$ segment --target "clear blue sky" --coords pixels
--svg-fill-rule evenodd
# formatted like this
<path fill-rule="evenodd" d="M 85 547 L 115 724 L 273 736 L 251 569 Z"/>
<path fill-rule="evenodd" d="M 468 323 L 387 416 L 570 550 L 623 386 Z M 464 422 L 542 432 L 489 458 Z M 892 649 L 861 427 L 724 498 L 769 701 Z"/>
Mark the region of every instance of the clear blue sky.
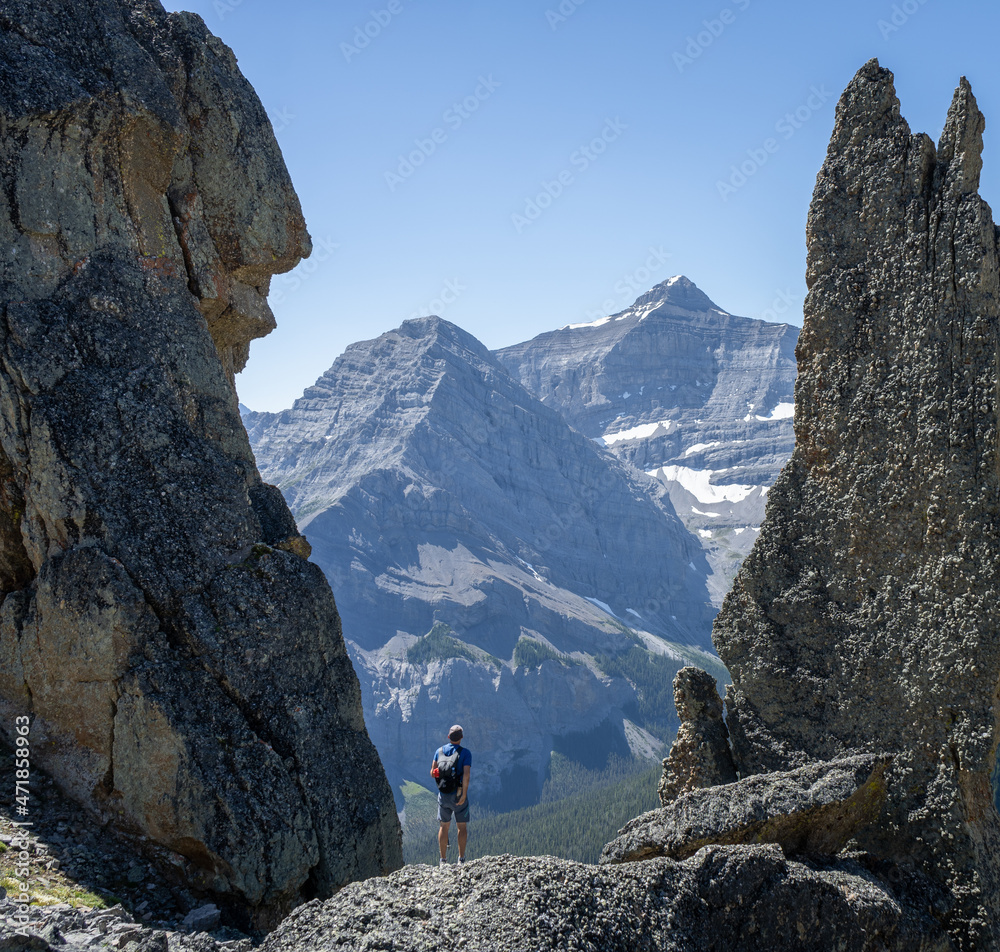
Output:
<path fill-rule="evenodd" d="M 432 308 L 494 348 L 623 308 L 641 291 L 677 272 L 689 276 L 720 306 L 735 313 L 800 324 L 804 282 L 804 228 L 810 195 L 832 127 L 835 101 L 856 70 L 873 55 L 894 72 L 903 113 L 913 129 L 938 137 L 958 78 L 967 74 L 988 121 L 982 195 L 1000 201 L 1000 154 L 991 123 L 1000 123 L 1000 75 L 996 52 L 1000 12 L 993 2 L 842 0 L 836 2 L 598 0 L 190 0 L 167 8 L 194 10 L 233 49 L 271 117 L 316 246 L 313 262 L 274 282 L 271 300 L 279 329 L 252 347 L 250 365 L 237 380 L 242 401 L 257 410 L 286 408 L 353 341 L 370 338 Z M 754 172 L 743 182 L 731 174 L 743 162 Z M 414 150 L 424 153 L 419 166 L 399 163 Z"/>

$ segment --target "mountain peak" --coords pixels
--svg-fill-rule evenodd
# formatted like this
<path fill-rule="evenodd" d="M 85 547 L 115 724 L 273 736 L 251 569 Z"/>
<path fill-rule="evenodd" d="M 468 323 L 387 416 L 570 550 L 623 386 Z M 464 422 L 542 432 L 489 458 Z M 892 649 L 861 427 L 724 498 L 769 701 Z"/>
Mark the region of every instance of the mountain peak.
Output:
<path fill-rule="evenodd" d="M 720 310 L 715 303 L 688 278 L 683 275 L 676 275 L 656 285 L 637 299 L 631 307 L 637 308 L 655 304 L 669 304 L 691 311 Z"/>
<path fill-rule="evenodd" d="M 469 333 L 451 322 L 437 315 L 407 319 L 396 329 L 387 334 L 416 340 L 431 339 L 457 343 L 466 348 L 478 351 L 484 349 L 478 340 Z"/>

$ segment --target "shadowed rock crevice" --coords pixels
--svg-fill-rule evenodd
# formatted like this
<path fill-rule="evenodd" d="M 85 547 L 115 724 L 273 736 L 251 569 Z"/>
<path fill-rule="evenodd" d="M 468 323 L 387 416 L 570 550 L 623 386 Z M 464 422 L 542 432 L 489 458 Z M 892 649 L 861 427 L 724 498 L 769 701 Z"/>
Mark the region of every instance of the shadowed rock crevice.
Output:
<path fill-rule="evenodd" d="M 25 588 L 35 576 L 35 570 L 25 549 L 21 534 L 21 525 L 25 511 L 23 492 L 15 480 L 14 469 L 4 455 L 0 454 L 0 603 L 10 593 Z M 0 392 L 0 404 L 4 398 Z"/>

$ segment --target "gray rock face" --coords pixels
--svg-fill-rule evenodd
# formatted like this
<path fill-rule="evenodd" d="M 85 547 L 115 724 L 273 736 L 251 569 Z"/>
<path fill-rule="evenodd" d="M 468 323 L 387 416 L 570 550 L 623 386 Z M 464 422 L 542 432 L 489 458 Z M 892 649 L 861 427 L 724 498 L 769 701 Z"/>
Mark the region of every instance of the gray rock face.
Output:
<path fill-rule="evenodd" d="M 722 310 L 688 279 L 679 275 L 656 286 L 623 311 L 589 324 L 570 325 L 496 352 L 498 358 L 531 393 L 563 415 L 579 431 L 603 444 L 618 457 L 662 481 L 680 518 L 701 539 L 712 568 L 708 586 L 718 607 L 741 561 L 752 546 L 764 514 L 766 492 L 791 454 L 794 438 L 791 425 L 797 328 L 734 316 Z"/>
<path fill-rule="evenodd" d="M 307 549 L 277 491 L 261 482 L 238 415 L 231 379 L 246 358 L 248 344 L 273 324 L 265 300 L 271 274 L 291 268 L 310 247 L 301 212 L 264 111 L 228 49 L 194 15 L 165 13 L 158 2 L 99 0 L 86 4 L 1 0 L 0 7 L 0 424 L 0 721 L 12 739 L 17 717 L 29 717 L 33 760 L 89 809 L 178 853 L 181 876 L 266 923 L 307 891 L 327 893 L 353 878 L 380 873 L 401 863 L 398 826 L 388 786 L 364 727 L 358 683 L 346 653 L 332 594 L 320 570 L 300 557 Z M 345 789 L 344 762 L 369 783 Z"/>
<path fill-rule="evenodd" d="M 698 788 L 717 786 L 734 782 L 737 777 L 730 750 L 728 731 L 723 718 L 723 707 L 715 679 L 702 670 L 689 666 L 680 670 L 675 677 L 673 684 L 675 706 L 681 723 L 667 759 L 663 761 L 664 772 L 658 785 L 658 796 L 664 807 L 682 794 Z"/>
<path fill-rule="evenodd" d="M 0 952 L 83 952 L 87 950 L 120 950 L 124 952 L 249 952 L 254 947 L 251 939 L 229 928 L 217 929 L 212 935 L 202 931 L 156 929 L 136 920 L 120 905 L 99 909 L 77 908 L 66 902 L 42 907 L 32 905 L 26 908 L 8 900 L 0 899 Z M 194 928 L 207 923 L 194 923 Z"/>
<path fill-rule="evenodd" d="M 769 496 L 767 521 L 715 624 L 715 642 L 734 679 L 727 701 L 736 765 L 743 774 L 791 767 L 854 749 L 894 752 L 886 809 L 858 841 L 878 857 L 910 857 L 952 891 L 947 921 L 957 948 L 1000 949 L 1000 824 L 991 783 L 998 743 L 996 687 L 1000 679 L 1000 480 L 997 373 L 1000 323 L 997 234 L 989 208 L 977 193 L 984 121 L 965 79 L 958 87 L 937 149 L 926 135 L 913 135 L 900 113 L 890 74 L 873 60 L 860 71 L 842 97 L 828 154 L 817 183 L 808 221 L 808 295 L 798 353 L 794 455 Z"/>
<path fill-rule="evenodd" d="M 633 750 L 654 757 L 666 731 L 651 737 L 637 711 L 636 689 L 599 658 L 638 650 L 657 653 L 675 672 L 687 657 L 705 666 L 715 659 L 697 648 L 712 615 L 700 552 L 656 482 L 622 465 L 529 395 L 474 338 L 438 317 L 409 322 L 375 340 L 352 345 L 291 409 L 278 414 L 243 414 L 261 472 L 281 488 L 334 586 L 362 677 L 369 728 L 391 776 L 426 782 L 428 763 L 448 724 L 461 720 L 469 747 L 485 755 L 477 769 L 476 796 L 519 796 L 515 784 L 522 783 L 521 802 L 536 800 L 553 745 L 574 742 L 592 755 Z"/>
<path fill-rule="evenodd" d="M 826 949 L 866 950 L 949 950 L 950 944 L 923 910 L 934 894 L 916 884 L 917 905 L 854 862 L 797 862 L 786 859 L 777 846 L 758 847 L 709 847 L 682 864 L 661 858 L 642 863 L 595 867 L 546 857 L 492 857 L 445 869 L 411 865 L 390 876 L 350 885 L 330 901 L 301 906 L 263 943 L 264 952 L 389 949 L 410 952 L 459 947 L 480 952 L 577 949 L 586 952 L 765 952 Z"/>
<path fill-rule="evenodd" d="M 631 862 L 657 856 L 685 859 L 707 845 L 778 843 L 787 856 L 802 853 L 836 855 L 857 832 L 876 820 L 886 800 L 885 774 L 888 762 L 867 754 L 821 764 L 812 764 L 791 772 L 754 775 L 734 783 L 691 791 L 674 802 L 632 820 L 602 852 L 601 863 Z"/>

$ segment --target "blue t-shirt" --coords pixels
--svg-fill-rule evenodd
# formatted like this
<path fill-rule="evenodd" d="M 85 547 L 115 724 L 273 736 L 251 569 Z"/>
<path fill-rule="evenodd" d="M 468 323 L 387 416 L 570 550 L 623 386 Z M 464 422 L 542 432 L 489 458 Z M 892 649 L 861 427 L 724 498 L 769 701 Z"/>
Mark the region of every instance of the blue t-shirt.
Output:
<path fill-rule="evenodd" d="M 464 768 L 467 766 L 471 768 L 472 759 L 470 750 L 463 748 L 449 742 L 438 749 L 435 754 L 434 761 L 436 762 L 443 756 L 450 756 L 456 749 L 460 749 L 459 759 L 457 765 L 457 774 L 461 782 L 464 777 Z"/>

